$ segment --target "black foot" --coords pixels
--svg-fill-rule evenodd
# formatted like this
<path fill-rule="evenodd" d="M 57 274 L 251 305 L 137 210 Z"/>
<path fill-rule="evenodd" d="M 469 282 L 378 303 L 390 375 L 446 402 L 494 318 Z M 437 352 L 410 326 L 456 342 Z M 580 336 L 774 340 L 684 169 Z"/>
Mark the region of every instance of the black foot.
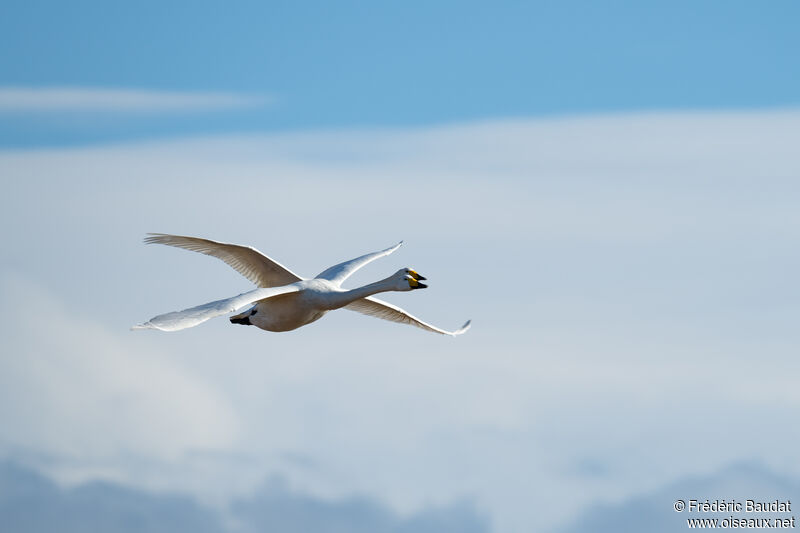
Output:
<path fill-rule="evenodd" d="M 250 321 L 249 316 L 244 316 L 246 317 L 232 317 L 230 318 L 230 322 L 234 324 L 248 325 L 252 325 Z"/>

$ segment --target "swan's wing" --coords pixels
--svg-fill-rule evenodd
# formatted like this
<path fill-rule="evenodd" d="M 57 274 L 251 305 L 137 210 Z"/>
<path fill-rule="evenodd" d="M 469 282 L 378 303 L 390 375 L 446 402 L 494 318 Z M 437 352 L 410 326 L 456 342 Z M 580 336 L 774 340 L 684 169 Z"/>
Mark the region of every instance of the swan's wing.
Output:
<path fill-rule="evenodd" d="M 282 265 L 263 254 L 254 248 L 193 237 L 153 233 L 149 233 L 143 242 L 163 244 L 201 253 L 215 257 L 222 260 L 241 274 L 260 287 L 276 287 L 290 284 L 301 280 L 301 278 Z"/>
<path fill-rule="evenodd" d="M 422 321 L 400 308 L 391 304 L 372 297 L 367 297 L 355 301 L 343 307 L 367 315 L 391 321 L 415 326 L 436 333 L 454 336 L 462 334 L 469 329 L 471 322 L 469 320 L 460 328 L 454 331 L 447 331 Z"/>
<path fill-rule="evenodd" d="M 316 276 L 316 278 L 326 279 L 339 285 L 357 270 L 372 261 L 381 257 L 387 256 L 399 248 L 404 243 L 401 241 L 397 244 L 384 250 L 367 254 L 351 260 L 332 266 Z"/>
<path fill-rule="evenodd" d="M 257 301 L 292 292 L 296 292 L 300 289 L 295 285 L 288 285 L 282 287 L 260 288 L 226 299 L 216 301 L 180 311 L 171 312 L 157 316 L 144 323 L 132 327 L 131 329 L 156 329 L 164 331 L 175 331 L 192 327 L 215 317 L 237 311 Z"/>

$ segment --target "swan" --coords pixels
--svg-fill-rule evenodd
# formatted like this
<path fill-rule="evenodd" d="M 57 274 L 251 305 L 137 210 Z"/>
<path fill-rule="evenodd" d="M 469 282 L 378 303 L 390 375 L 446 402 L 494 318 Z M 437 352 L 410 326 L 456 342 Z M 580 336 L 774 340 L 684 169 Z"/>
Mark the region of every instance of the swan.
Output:
<path fill-rule="evenodd" d="M 390 321 L 412 325 L 434 333 L 453 336 L 460 335 L 469 329 L 471 321 L 467 321 L 461 328 L 450 332 L 423 321 L 396 306 L 373 297 L 377 293 L 392 291 L 410 291 L 428 287 L 420 281 L 427 279 L 410 268 L 403 268 L 383 280 L 350 290 L 341 288 L 341 284 L 358 269 L 377 259 L 391 254 L 402 245 L 402 241 L 391 247 L 340 263 L 325 270 L 312 279 L 304 279 L 252 247 L 220 242 L 201 238 L 148 232 L 144 242 L 148 244 L 163 244 L 209 255 L 220 259 L 257 285 L 257 289 L 229 298 L 157 316 L 130 329 L 155 329 L 165 331 L 176 331 L 195 326 L 212 318 L 252 306 L 245 311 L 230 317 L 231 324 L 253 325 L 264 330 L 278 332 L 293 330 L 317 320 L 331 310 L 343 308 Z"/>

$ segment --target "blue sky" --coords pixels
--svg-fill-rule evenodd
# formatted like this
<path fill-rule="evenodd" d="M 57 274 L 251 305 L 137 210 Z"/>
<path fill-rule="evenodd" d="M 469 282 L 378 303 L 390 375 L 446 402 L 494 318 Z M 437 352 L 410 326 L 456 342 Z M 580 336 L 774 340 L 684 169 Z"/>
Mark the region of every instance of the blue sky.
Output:
<path fill-rule="evenodd" d="M 0 116 L 0 143 L 5 146 L 84 143 L 154 136 L 322 128 L 424 125 L 490 118 L 646 110 L 784 107 L 797 104 L 800 91 L 800 38 L 794 24 L 800 14 L 796 2 L 503 2 L 499 3 L 451 2 L 397 3 L 377 2 L 238 2 L 231 4 L 209 2 L 113 4 L 101 2 L 4 2 L 0 17 L 0 87 L 87 87 L 160 91 L 219 92 L 268 97 L 269 104 L 194 113 L 100 113 L 88 115 L 5 112 Z"/>
<path fill-rule="evenodd" d="M 800 202 L 798 4 L 745 2 L 374 3 L 129 4 L 5 2 L 0 8 L 0 221 L 6 231 L 0 255 L 0 518 L 11 516 L 24 532 L 47 528 L 67 508 L 73 530 L 115 522 L 117 531 L 160 531 L 157 516 L 230 533 L 325 523 L 355 531 L 456 529 L 505 533 L 630 530 L 686 530 L 671 504 L 678 498 L 793 497 L 800 486 L 798 354 Z M 255 246 L 301 275 L 312 275 L 335 263 L 405 240 L 405 246 L 348 279 L 355 287 L 411 266 L 429 279 L 429 289 L 385 297 L 439 327 L 454 328 L 473 318 L 471 331 L 455 340 L 341 310 L 297 331 L 275 334 L 234 326 L 220 318 L 176 334 L 128 331 L 148 317 L 245 292 L 251 284 L 219 260 L 141 241 L 147 231 L 186 234 Z M 26 508 L 46 509 L 37 521 Z"/>

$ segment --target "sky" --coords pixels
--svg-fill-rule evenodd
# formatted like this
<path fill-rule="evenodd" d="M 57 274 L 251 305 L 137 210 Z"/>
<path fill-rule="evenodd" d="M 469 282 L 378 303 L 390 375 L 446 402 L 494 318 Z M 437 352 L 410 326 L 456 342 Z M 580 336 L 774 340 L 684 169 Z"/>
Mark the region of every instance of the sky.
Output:
<path fill-rule="evenodd" d="M 0 6 L 0 219 L 7 231 L 0 257 L 0 515 L 22 531 L 82 530 L 137 531 L 302 531 L 684 531 L 688 514 L 673 511 L 675 500 L 730 498 L 799 499 L 800 467 L 796 457 L 798 268 L 800 176 L 797 37 L 795 3 L 629 3 L 371 4 L 209 3 L 121 6 L 25 2 Z M 230 325 L 224 317 L 175 334 L 128 330 L 151 316 L 248 291 L 250 283 L 218 260 L 141 241 L 147 231 L 193 235 L 254 246 L 305 277 L 336 263 L 405 240 L 401 250 L 366 267 L 347 282 L 357 287 L 409 265 L 430 279 L 429 289 L 385 297 L 427 321 L 451 330 L 472 318 L 473 329 L 456 340 L 341 310 L 294 332 L 276 334 Z"/>
<path fill-rule="evenodd" d="M 0 81 L 6 89 L 74 89 L 187 93 L 196 98 L 206 95 L 229 96 L 228 107 L 217 99 L 189 114 L 183 106 L 154 106 L 151 113 L 101 110 L 54 114 L 52 104 L 25 105 L 0 92 L 0 107 L 3 111 L 0 146 L 23 147 L 218 133 L 429 125 L 487 119 L 641 110 L 742 109 L 795 106 L 800 88 L 800 72 L 795 52 L 800 44 L 794 23 L 800 9 L 795 2 L 779 1 L 757 6 L 750 2 L 497 2 L 326 3 L 266 2 L 142 2 L 112 5 L 97 1 L 65 3 L 32 1 L 3 3 L 0 12 Z"/>

